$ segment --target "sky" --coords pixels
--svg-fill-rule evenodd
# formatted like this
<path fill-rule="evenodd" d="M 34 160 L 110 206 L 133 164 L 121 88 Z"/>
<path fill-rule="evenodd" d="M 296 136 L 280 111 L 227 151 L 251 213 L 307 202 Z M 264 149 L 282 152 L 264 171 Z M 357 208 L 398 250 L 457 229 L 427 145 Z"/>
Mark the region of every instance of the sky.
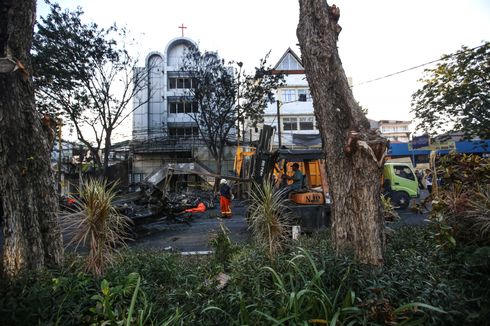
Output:
<path fill-rule="evenodd" d="M 347 76 L 352 78 L 354 97 L 363 107 L 368 109 L 368 117 L 372 119 L 410 120 L 414 117 L 410 110 L 411 95 L 422 85 L 416 81 L 423 77 L 423 67 L 376 81 L 368 83 L 365 82 L 435 60 L 446 54 L 453 53 L 463 46 L 474 47 L 490 40 L 490 0 L 413 0 L 409 1 L 395 0 L 342 0 L 328 1 L 329 5 L 335 4 L 341 9 L 339 23 L 342 27 L 338 43 L 339 53 Z M 60 5 L 64 8 L 82 7 L 86 21 L 93 21 L 103 27 L 107 27 L 115 23 L 128 29 L 139 44 L 133 52 L 143 58 L 151 51 L 163 51 L 170 40 L 181 35 L 181 24 L 186 25 L 185 36 L 197 41 L 202 50 L 217 51 L 224 60 L 242 61 L 246 70 L 251 71 L 267 53 L 271 51 L 269 63 L 274 66 L 289 46 L 300 56 L 300 51 L 297 45 L 296 30 L 299 17 L 299 5 L 297 0 L 141 0 L 137 1 L 113 0 L 59 0 Z M 38 0 L 38 15 L 45 16 L 49 10 L 42 0 Z"/>

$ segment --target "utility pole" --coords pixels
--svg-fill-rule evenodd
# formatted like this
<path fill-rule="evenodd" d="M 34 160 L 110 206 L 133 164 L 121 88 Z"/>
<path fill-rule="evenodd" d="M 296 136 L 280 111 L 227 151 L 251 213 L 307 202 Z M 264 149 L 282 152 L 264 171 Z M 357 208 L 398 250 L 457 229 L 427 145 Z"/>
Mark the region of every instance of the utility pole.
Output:
<path fill-rule="evenodd" d="M 279 100 L 276 101 L 277 109 L 277 115 L 278 133 L 278 148 L 281 148 L 281 127 L 280 112 L 280 108 L 281 104 Z"/>
<path fill-rule="evenodd" d="M 237 94 L 237 148 L 240 144 L 240 124 L 241 114 L 243 114 L 239 111 L 241 110 L 240 103 L 240 96 L 241 78 L 241 74 L 242 70 L 243 62 L 238 62 L 237 64 L 239 68 L 238 76 L 237 81 L 238 81 Z M 245 140 L 245 136 L 243 134 L 243 136 Z"/>
<path fill-rule="evenodd" d="M 62 121 L 59 117 L 57 122 L 58 140 L 58 165 L 57 184 L 58 194 L 60 195 L 62 194 L 61 175 L 62 171 L 61 167 L 62 161 L 62 148 L 63 150 L 62 143 Z"/>

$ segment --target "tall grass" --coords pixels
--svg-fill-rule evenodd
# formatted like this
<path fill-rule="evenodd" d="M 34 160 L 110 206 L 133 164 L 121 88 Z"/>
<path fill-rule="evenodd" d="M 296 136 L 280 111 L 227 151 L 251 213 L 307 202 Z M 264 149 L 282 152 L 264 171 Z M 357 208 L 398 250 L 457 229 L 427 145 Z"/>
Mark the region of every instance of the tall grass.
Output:
<path fill-rule="evenodd" d="M 249 210 L 250 228 L 252 232 L 255 243 L 260 247 L 266 250 L 271 259 L 275 256 L 278 251 L 282 250 L 285 246 L 289 237 L 290 229 L 290 224 L 288 221 L 290 217 L 287 209 L 284 189 L 276 189 L 271 181 L 264 181 L 262 187 L 256 183 L 253 184 L 249 204 Z"/>
<path fill-rule="evenodd" d="M 73 245 L 77 248 L 81 245 L 88 248 L 88 254 L 86 258 L 86 270 L 97 277 L 102 276 L 107 266 L 113 263 L 119 248 L 126 246 L 126 241 L 129 239 L 128 232 L 131 221 L 129 218 L 119 213 L 112 205 L 115 195 L 115 189 L 117 184 L 108 185 L 106 181 L 101 181 L 96 179 L 92 179 L 87 182 L 79 189 L 80 195 L 80 199 L 76 199 L 75 209 L 61 215 L 61 220 L 69 239 L 68 246 Z"/>
<path fill-rule="evenodd" d="M 272 324 L 279 325 L 286 323 L 303 324 L 307 321 L 312 324 L 329 324 L 334 325 L 339 322 L 345 323 L 354 320 L 360 323 L 363 319 L 362 310 L 356 307 L 356 296 L 353 290 L 347 289 L 345 282 L 350 272 L 350 268 L 347 269 L 334 293 L 328 291 L 328 286 L 325 282 L 325 270 L 319 267 L 309 252 L 302 248 L 298 248 L 299 253 L 287 262 L 286 270 L 281 273 L 268 266 L 263 268 L 271 273 L 276 292 L 276 303 L 279 308 L 273 314 L 260 311 L 256 312 Z"/>

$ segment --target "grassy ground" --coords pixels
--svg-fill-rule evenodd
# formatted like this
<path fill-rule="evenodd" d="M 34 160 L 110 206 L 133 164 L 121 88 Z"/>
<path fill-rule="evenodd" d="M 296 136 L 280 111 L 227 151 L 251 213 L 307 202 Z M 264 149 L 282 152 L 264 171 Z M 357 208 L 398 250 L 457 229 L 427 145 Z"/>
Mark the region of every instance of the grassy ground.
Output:
<path fill-rule="evenodd" d="M 302 239 L 272 260 L 251 245 L 221 248 L 219 256 L 182 256 L 154 251 L 127 251 L 117 264 L 108 269 L 103 279 L 95 279 L 83 272 L 80 257 L 70 256 L 64 269 L 27 274 L 12 282 L 0 280 L 0 325 L 46 324 L 75 325 L 107 322 L 111 324 L 125 323 L 136 324 L 262 325 L 281 324 L 393 324 L 413 321 L 422 324 L 451 325 L 483 325 L 489 322 L 490 311 L 490 250 L 486 247 L 457 247 L 449 251 L 438 250 L 428 228 L 419 226 L 402 226 L 388 240 L 385 268 L 374 269 L 358 265 L 349 257 L 335 257 L 331 251 L 328 234 L 319 234 Z"/>

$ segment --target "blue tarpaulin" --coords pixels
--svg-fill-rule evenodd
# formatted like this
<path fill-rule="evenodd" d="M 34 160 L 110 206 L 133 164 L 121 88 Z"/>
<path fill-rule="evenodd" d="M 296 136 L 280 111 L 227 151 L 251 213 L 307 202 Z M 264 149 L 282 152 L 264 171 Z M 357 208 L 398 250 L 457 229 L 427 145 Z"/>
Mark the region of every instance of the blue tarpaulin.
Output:
<path fill-rule="evenodd" d="M 473 153 L 477 154 L 490 153 L 490 140 L 484 140 L 482 141 L 477 140 L 473 141 L 461 141 L 455 142 L 456 153 Z M 432 150 L 425 150 L 417 149 L 411 150 L 408 143 L 391 143 L 388 151 L 388 155 L 395 157 L 403 157 L 415 155 L 429 155 Z M 440 149 L 435 151 L 439 154 L 447 154 L 451 151 L 447 149 Z"/>
<path fill-rule="evenodd" d="M 414 149 L 424 147 L 429 146 L 429 137 L 426 133 L 425 135 L 417 136 L 413 136 L 412 141 L 412 146 Z"/>

